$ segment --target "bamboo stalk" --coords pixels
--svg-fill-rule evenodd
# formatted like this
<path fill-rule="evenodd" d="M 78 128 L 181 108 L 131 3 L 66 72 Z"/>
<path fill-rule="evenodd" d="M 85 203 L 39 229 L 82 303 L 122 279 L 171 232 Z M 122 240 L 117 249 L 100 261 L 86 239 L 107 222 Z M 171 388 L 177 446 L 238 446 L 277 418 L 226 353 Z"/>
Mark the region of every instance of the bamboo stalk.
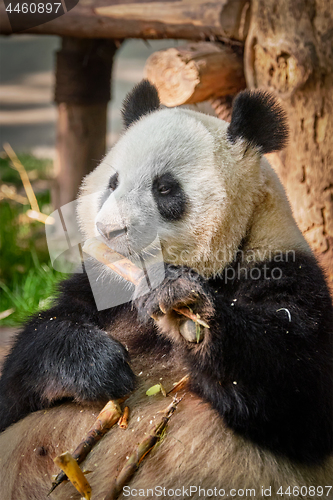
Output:
<path fill-rule="evenodd" d="M 198 317 L 198 315 L 185 308 L 175 308 L 174 306 L 173 310 L 186 317 L 192 320 L 193 322 L 198 324 L 206 328 L 210 328 L 208 324 L 203 320 Z"/>
<path fill-rule="evenodd" d="M 129 408 L 127 405 L 124 409 L 123 415 L 121 417 L 118 422 L 118 424 L 120 428 L 126 430 L 128 426 L 129 412 Z"/>
<path fill-rule="evenodd" d="M 20 176 L 30 204 L 32 209 L 37 212 L 40 212 L 36 196 L 31 185 L 30 180 L 26 171 L 26 170 L 18 158 L 16 154 L 12 148 L 8 143 L 4 143 L 3 147 L 6 153 L 10 159 L 14 167 L 18 172 Z"/>
<path fill-rule="evenodd" d="M 124 465 L 114 482 L 111 489 L 104 499 L 105 500 L 116 500 L 122 491 L 123 487 L 128 483 L 136 471 L 142 461 L 154 447 L 161 438 L 165 430 L 170 419 L 176 410 L 178 405 L 184 396 L 179 398 L 174 397 L 173 401 L 165 410 L 165 414 L 160 421 L 154 428 L 150 435 L 149 435 L 138 445 Z"/>
<path fill-rule="evenodd" d="M 10 199 L 14 201 L 23 205 L 26 205 L 29 201 L 26 197 L 19 195 L 16 191 L 16 187 L 12 186 L 9 186 L 3 183 L 0 187 L 0 200 L 6 198 Z"/>
<path fill-rule="evenodd" d="M 27 212 L 28 217 L 29 217 L 45 224 L 54 224 L 54 219 L 51 217 L 42 213 L 39 208 L 38 202 L 34 192 L 27 172 L 24 166 L 20 161 L 11 146 L 7 142 L 3 146 L 6 153 L 10 159 L 12 163 L 14 169 L 18 171 L 29 202 L 31 207 Z M 22 204 L 26 204 L 25 198 L 18 195 L 10 195 L 10 189 L 5 190 L 2 186 L 2 191 L 10 198 Z"/>
<path fill-rule="evenodd" d="M 105 434 L 111 427 L 117 423 L 121 416 L 121 409 L 116 401 L 110 400 L 104 407 L 99 414 L 96 420 L 83 441 L 76 448 L 72 455 L 73 459 L 79 464 L 84 460 L 93 447 Z M 66 480 L 66 473 L 62 470 L 56 477 L 52 483 L 52 486 L 48 494 L 48 496 L 54 491 L 56 487 Z"/>
<path fill-rule="evenodd" d="M 85 252 L 114 271 L 126 280 L 131 282 L 136 286 L 144 276 L 144 271 L 131 262 L 131 261 L 120 254 L 112 250 L 104 243 L 95 238 L 86 240 L 82 248 L 84 252 Z"/>
<path fill-rule="evenodd" d="M 91 496 L 91 488 L 89 483 L 79 466 L 76 460 L 72 456 L 69 452 L 65 452 L 54 459 L 55 464 L 60 468 L 61 468 L 73 485 L 77 490 L 86 500 L 90 500 Z"/>
<path fill-rule="evenodd" d="M 186 375 L 174 385 L 172 389 L 167 392 L 167 396 L 168 396 L 173 393 L 177 393 L 178 391 L 183 389 L 185 387 L 189 380 L 189 374 L 186 374 Z"/>

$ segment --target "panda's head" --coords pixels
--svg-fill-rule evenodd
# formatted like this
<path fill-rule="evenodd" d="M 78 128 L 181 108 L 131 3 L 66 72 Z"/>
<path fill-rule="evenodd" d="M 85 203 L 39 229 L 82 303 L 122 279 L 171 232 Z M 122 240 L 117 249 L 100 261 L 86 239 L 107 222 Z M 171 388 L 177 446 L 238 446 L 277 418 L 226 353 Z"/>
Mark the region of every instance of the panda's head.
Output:
<path fill-rule="evenodd" d="M 183 108 L 161 109 L 156 88 L 147 81 L 142 81 L 125 99 L 123 111 L 125 130 L 118 142 L 95 170 L 85 178 L 79 199 L 78 215 L 81 229 L 86 237 L 101 236 L 110 247 L 125 255 L 139 252 L 158 238 L 162 248 L 165 261 L 190 266 L 205 274 L 221 269 L 229 261 L 250 230 L 256 208 L 266 196 L 265 181 L 262 174 L 261 159 L 264 153 L 280 150 L 286 144 L 287 132 L 284 114 L 272 96 L 264 92 L 242 92 L 235 101 L 230 125 L 216 118 Z"/>

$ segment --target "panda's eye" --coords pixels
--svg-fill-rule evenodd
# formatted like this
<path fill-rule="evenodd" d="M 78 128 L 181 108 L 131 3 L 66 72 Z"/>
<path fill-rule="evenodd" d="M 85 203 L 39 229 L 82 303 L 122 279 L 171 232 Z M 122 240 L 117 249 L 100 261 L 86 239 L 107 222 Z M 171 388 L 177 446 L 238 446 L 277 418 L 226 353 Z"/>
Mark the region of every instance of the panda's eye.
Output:
<path fill-rule="evenodd" d="M 166 196 L 171 194 L 172 195 L 176 193 L 179 187 L 179 183 L 170 173 L 166 173 L 156 178 L 155 179 L 153 183 L 153 192 L 158 196 Z"/>
<path fill-rule="evenodd" d="M 158 187 L 158 190 L 159 194 L 164 195 L 166 195 L 170 193 L 171 191 L 171 187 L 169 186 L 162 185 Z"/>
<path fill-rule="evenodd" d="M 152 193 L 156 203 L 159 212 L 163 219 L 167 221 L 179 221 L 186 215 L 187 207 L 187 197 L 179 181 L 175 178 L 171 172 L 167 172 L 155 178 L 152 185 Z"/>
<path fill-rule="evenodd" d="M 113 191 L 116 189 L 119 183 L 119 177 L 118 172 L 111 177 L 109 181 L 108 188 L 109 189 Z"/>

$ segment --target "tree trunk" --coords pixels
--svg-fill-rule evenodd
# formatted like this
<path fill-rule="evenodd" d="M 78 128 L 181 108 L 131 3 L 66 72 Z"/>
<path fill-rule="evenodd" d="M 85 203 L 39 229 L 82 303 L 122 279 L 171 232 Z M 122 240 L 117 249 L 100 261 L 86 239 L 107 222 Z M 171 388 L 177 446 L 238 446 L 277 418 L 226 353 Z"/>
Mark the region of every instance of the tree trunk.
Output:
<path fill-rule="evenodd" d="M 273 164 L 286 188 L 296 220 L 305 237 L 317 255 L 320 262 L 327 273 L 332 291 L 333 288 L 333 133 L 333 0 L 252 0 L 252 13 L 249 33 L 245 49 L 245 70 L 248 86 L 254 88 L 266 88 L 274 91 L 281 99 L 288 114 L 290 129 L 290 139 L 288 148 L 280 154 L 270 155 Z"/>

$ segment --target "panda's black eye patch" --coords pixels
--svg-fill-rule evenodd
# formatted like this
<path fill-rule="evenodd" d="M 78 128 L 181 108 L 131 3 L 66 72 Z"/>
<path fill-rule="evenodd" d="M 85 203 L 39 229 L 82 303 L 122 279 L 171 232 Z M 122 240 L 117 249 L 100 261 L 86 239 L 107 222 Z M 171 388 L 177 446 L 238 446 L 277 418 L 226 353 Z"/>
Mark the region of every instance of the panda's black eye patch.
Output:
<path fill-rule="evenodd" d="M 113 191 L 116 189 L 119 183 L 119 177 L 118 173 L 116 173 L 110 177 L 109 182 L 107 188 L 103 194 L 99 202 L 99 209 L 100 211 L 104 204 L 106 202 L 110 195 L 110 190 Z"/>
<path fill-rule="evenodd" d="M 187 201 L 185 193 L 179 182 L 175 179 L 171 173 L 167 173 L 158 177 L 153 181 L 152 192 L 159 211 L 163 218 L 168 221 L 173 221 L 180 220 L 185 215 L 187 206 Z"/>
<path fill-rule="evenodd" d="M 108 188 L 109 190 L 110 188 L 113 192 L 116 189 L 119 183 L 119 175 L 120 174 L 116 173 L 112 176 L 111 177 L 109 181 Z"/>

